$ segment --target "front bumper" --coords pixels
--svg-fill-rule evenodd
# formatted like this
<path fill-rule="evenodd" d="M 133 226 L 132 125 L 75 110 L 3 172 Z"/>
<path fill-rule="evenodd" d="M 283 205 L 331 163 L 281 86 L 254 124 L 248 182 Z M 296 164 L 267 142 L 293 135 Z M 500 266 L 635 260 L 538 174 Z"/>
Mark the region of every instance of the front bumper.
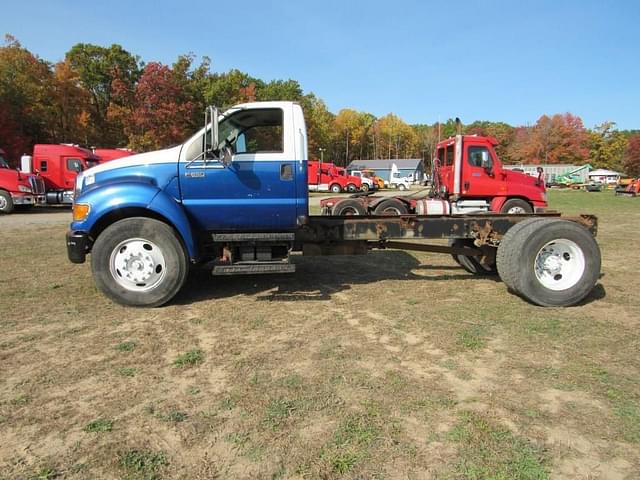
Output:
<path fill-rule="evenodd" d="M 80 264 L 85 262 L 90 243 L 88 234 L 84 232 L 68 231 L 66 235 L 66 242 L 68 258 L 73 263 Z"/>

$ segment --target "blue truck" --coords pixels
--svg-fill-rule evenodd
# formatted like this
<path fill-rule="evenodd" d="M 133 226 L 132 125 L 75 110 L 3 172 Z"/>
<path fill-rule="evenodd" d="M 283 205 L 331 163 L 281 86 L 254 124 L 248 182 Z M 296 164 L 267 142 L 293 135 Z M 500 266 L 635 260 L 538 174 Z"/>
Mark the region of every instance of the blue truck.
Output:
<path fill-rule="evenodd" d="M 302 106 L 294 102 L 256 102 L 235 106 L 221 114 L 213 107 L 206 108 L 204 127 L 182 144 L 168 149 L 131 156 L 86 170 L 76 177 L 72 221 L 66 239 L 69 261 L 82 264 L 90 253 L 92 274 L 99 289 L 115 302 L 136 307 L 155 307 L 169 302 L 182 288 L 192 267 L 207 266 L 214 275 L 293 273 L 296 267 L 291 254 L 316 255 L 365 254 L 372 249 L 393 248 L 451 254 L 468 271 L 480 275 L 497 273 L 512 292 L 539 306 L 569 306 L 586 299 L 600 276 L 600 250 L 595 240 L 598 220 L 589 214 L 567 219 L 556 213 L 509 215 L 478 212 L 442 214 L 441 199 L 433 199 L 435 209 L 427 205 L 421 215 L 326 216 L 310 215 L 307 182 L 307 134 Z M 430 242 L 448 238 L 449 244 Z"/>

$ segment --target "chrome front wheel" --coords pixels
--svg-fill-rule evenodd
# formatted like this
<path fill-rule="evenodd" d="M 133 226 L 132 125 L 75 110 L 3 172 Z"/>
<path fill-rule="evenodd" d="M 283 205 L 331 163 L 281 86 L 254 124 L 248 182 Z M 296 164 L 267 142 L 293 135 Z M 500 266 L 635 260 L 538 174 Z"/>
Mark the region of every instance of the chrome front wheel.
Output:
<path fill-rule="evenodd" d="M 109 264 L 111 274 L 116 282 L 127 290 L 141 292 L 153 289 L 162 281 L 166 272 L 166 262 L 161 249 L 154 243 L 145 239 L 135 238 L 125 240 L 118 244 L 111 254 Z"/>

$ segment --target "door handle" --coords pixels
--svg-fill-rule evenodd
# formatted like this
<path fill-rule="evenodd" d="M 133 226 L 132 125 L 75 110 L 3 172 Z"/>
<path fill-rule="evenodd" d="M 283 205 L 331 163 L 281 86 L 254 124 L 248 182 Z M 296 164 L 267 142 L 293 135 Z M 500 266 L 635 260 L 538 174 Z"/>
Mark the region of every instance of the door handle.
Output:
<path fill-rule="evenodd" d="M 285 163 L 280 165 L 280 180 L 285 181 L 291 181 L 293 178 L 293 165 L 290 163 Z"/>
<path fill-rule="evenodd" d="M 465 190 L 469 190 L 470 186 L 470 182 L 469 181 L 465 181 L 463 185 L 463 187 Z"/>

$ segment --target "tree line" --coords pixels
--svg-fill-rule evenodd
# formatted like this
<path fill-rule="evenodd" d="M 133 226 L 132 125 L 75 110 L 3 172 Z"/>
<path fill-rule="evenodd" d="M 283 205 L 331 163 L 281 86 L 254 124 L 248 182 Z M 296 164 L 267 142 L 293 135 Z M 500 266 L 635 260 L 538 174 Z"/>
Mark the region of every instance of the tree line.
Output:
<path fill-rule="evenodd" d="M 0 145 L 14 162 L 36 143 L 75 143 L 87 146 L 112 147 L 127 147 L 139 152 L 157 149 L 180 143 L 202 126 L 204 108 L 211 103 L 223 109 L 238 103 L 254 101 L 285 100 L 297 101 L 302 105 L 309 134 L 309 156 L 344 165 L 355 159 L 423 158 L 428 166 L 436 143 L 457 133 L 458 127 L 453 118 L 441 123 L 409 125 L 392 112 L 379 118 L 368 112 L 344 109 L 335 114 L 329 111 L 325 103 L 313 93 L 305 93 L 299 82 L 291 79 L 265 81 L 236 69 L 225 72 L 212 71 L 210 58 L 204 57 L 198 62 L 193 54 L 180 55 L 171 66 L 156 62 L 146 63 L 116 43 L 108 47 L 82 43 L 74 45 L 60 62 L 54 64 L 40 58 L 25 48 L 13 36 L 7 35 L 0 49 Z M 640 131 L 618 130 L 614 122 L 607 122 L 587 130 L 579 117 L 568 113 L 551 115 L 542 115 L 534 125 L 515 127 L 503 122 L 477 121 L 461 127 L 463 133 L 494 136 L 498 141 L 497 151 L 504 163 L 591 164 L 595 167 L 623 171 L 634 176 L 640 176 Z"/>

